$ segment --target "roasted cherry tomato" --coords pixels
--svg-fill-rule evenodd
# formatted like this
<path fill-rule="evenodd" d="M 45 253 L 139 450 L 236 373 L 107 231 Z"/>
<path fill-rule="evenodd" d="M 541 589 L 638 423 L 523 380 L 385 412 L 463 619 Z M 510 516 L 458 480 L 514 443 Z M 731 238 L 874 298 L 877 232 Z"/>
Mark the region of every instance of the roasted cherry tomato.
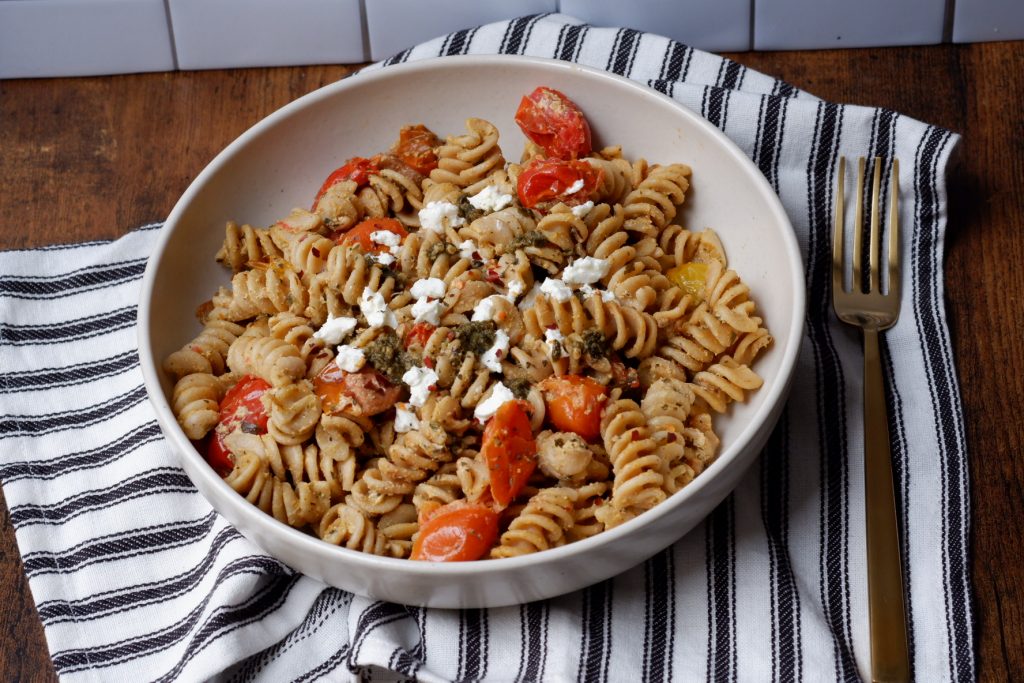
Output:
<path fill-rule="evenodd" d="M 517 192 L 521 203 L 528 208 L 532 208 L 543 202 L 559 201 L 569 205 L 577 205 L 586 202 L 588 197 L 599 185 L 602 175 L 602 171 L 583 161 L 575 160 L 566 161 L 557 159 L 535 159 L 518 175 Z"/>
<path fill-rule="evenodd" d="M 708 267 L 706 263 L 696 262 L 687 262 L 670 269 L 666 274 L 669 280 L 688 294 L 699 300 L 703 299 Z"/>
<path fill-rule="evenodd" d="M 330 361 L 313 380 L 315 392 L 320 399 L 324 413 L 348 412 L 360 416 L 372 416 L 388 410 L 396 403 L 401 393 L 401 388 L 393 384 L 382 374 L 370 366 L 354 373 L 346 372 L 340 369 L 335 361 Z"/>
<path fill-rule="evenodd" d="M 413 325 L 405 335 L 404 341 L 404 345 L 406 349 L 416 346 L 423 347 L 436 329 L 436 326 L 427 322 L 418 322 Z"/>
<path fill-rule="evenodd" d="M 591 131 L 587 121 L 579 107 L 561 92 L 541 85 L 528 95 L 523 97 L 515 116 L 516 122 L 528 138 L 543 148 L 549 157 L 564 159 L 573 159 L 588 155 L 591 151 Z"/>
<path fill-rule="evenodd" d="M 354 181 L 359 186 L 367 185 L 370 175 L 379 171 L 378 167 L 372 160 L 360 157 L 353 157 L 342 166 L 333 171 L 324 182 L 316 195 L 312 208 L 314 212 L 320 200 L 330 187 L 340 182 L 348 180 Z"/>
<path fill-rule="evenodd" d="M 437 167 L 438 159 L 434 150 L 440 143 L 439 138 L 421 123 L 404 127 L 400 130 L 399 139 L 393 147 L 392 152 L 398 156 L 402 161 L 422 175 L 427 176 L 431 170 Z"/>
<path fill-rule="evenodd" d="M 503 403 L 486 425 L 482 441 L 481 454 L 489 468 L 490 490 L 494 502 L 503 509 L 520 493 L 536 466 L 536 445 L 530 425 L 528 402 L 516 400 Z"/>
<path fill-rule="evenodd" d="M 499 516 L 496 511 L 485 505 L 469 503 L 464 500 L 458 500 L 441 507 L 420 522 L 419 531 L 412 548 L 411 559 L 439 562 L 476 560 L 484 557 L 497 540 Z"/>
<path fill-rule="evenodd" d="M 566 375 L 557 377 L 550 377 L 541 383 L 541 388 L 544 394 L 548 419 L 558 430 L 573 432 L 589 442 L 597 440 L 600 436 L 601 414 L 607 398 L 607 388 L 592 378 L 578 375 Z"/>
<path fill-rule="evenodd" d="M 271 388 L 267 382 L 260 378 L 247 374 L 239 380 L 225 395 L 221 402 L 219 420 L 208 443 L 206 454 L 208 462 L 223 478 L 234 468 L 229 452 L 223 440 L 238 427 L 249 433 L 262 434 L 266 433 L 269 416 L 262 400 L 263 394 Z"/>
<path fill-rule="evenodd" d="M 634 389 L 640 386 L 638 373 L 637 369 L 627 366 L 617 356 L 613 355 L 609 357 L 612 377 L 611 382 L 613 386 L 628 389 Z"/>
<path fill-rule="evenodd" d="M 389 250 L 387 246 L 372 241 L 371 237 L 374 232 L 385 231 L 393 233 L 403 239 L 409 234 L 398 220 L 391 218 L 370 218 L 359 223 L 350 230 L 342 234 L 336 241 L 340 244 L 350 244 L 355 243 L 360 245 L 366 253 L 377 253 Z"/>

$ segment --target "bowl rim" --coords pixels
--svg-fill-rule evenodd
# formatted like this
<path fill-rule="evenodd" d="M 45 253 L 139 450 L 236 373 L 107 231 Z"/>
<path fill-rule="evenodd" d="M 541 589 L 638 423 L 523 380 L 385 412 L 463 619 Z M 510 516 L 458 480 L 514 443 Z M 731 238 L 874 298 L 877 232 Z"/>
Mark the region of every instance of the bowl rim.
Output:
<path fill-rule="evenodd" d="M 296 98 L 252 125 L 218 153 L 189 184 L 164 222 L 145 269 L 138 307 L 137 338 L 144 384 L 163 432 L 178 456 L 196 466 L 185 468 L 191 478 L 200 477 L 202 485 L 195 483 L 201 494 L 205 485 L 224 494 L 216 502 L 202 495 L 218 513 L 226 506 L 268 534 L 281 536 L 299 552 L 310 554 L 321 561 L 340 560 L 357 564 L 361 570 L 412 572 L 422 577 L 455 577 L 499 573 L 539 564 L 548 564 L 585 553 L 598 546 L 608 544 L 671 513 L 714 482 L 719 471 L 729 466 L 742 454 L 788 392 L 802 341 L 806 302 L 803 261 L 796 234 L 777 194 L 751 159 L 718 128 L 685 105 L 632 79 L 585 65 L 550 58 L 516 55 L 458 55 L 428 58 L 379 68 L 379 63 Z M 383 557 L 334 545 L 285 524 L 246 501 L 209 467 L 178 425 L 162 387 L 158 362 L 146 349 L 152 348 L 149 326 L 153 313 L 150 304 L 156 283 L 156 270 L 183 213 L 202 186 L 250 141 L 295 112 L 363 84 L 403 77 L 409 73 L 431 72 L 440 69 L 508 66 L 512 64 L 582 73 L 589 78 L 608 80 L 645 98 L 653 98 L 676 109 L 680 116 L 709 134 L 724 152 L 745 168 L 770 209 L 771 219 L 783 226 L 782 235 L 794 292 L 788 346 L 773 351 L 782 354 L 776 381 L 766 388 L 762 405 L 707 469 L 681 490 L 636 518 L 596 535 L 555 548 L 518 557 L 442 563 Z M 253 543 L 264 552 L 269 552 L 253 539 Z"/>

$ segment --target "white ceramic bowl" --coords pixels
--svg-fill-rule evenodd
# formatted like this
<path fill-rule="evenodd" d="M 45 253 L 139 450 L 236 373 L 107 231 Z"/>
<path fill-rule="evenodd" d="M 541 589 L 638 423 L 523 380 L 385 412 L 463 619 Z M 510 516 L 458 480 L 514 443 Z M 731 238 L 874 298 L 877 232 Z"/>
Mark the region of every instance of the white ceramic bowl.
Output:
<path fill-rule="evenodd" d="M 531 58 L 494 56 L 442 58 L 395 66 L 349 78 L 304 96 L 259 122 L 220 153 L 192 183 L 171 212 L 146 271 L 139 311 L 140 356 L 147 389 L 165 435 L 180 454 L 183 467 L 211 505 L 257 545 L 299 571 L 355 593 L 401 603 L 445 607 L 497 606 L 551 597 L 606 579 L 642 562 L 692 529 L 733 489 L 764 444 L 781 411 L 796 360 L 804 314 L 804 277 L 796 238 L 776 196 L 758 170 L 733 143 L 701 117 L 659 93 L 624 78 L 563 62 Z M 755 364 L 765 386 L 715 424 L 723 442 L 718 459 L 689 486 L 643 516 L 592 538 L 533 555 L 509 559 L 440 564 L 383 558 L 335 547 L 276 521 L 244 500 L 212 471 L 179 428 L 168 404 L 172 385 L 159 369 L 161 361 L 200 331 L 192 312 L 230 277 L 214 260 L 227 219 L 267 226 L 297 206 L 306 206 L 325 176 L 349 156 L 369 156 L 388 147 L 403 124 L 422 122 L 441 135 L 463 133 L 466 117 L 482 117 L 498 126 L 507 158 L 517 158 L 525 141 L 512 118 L 521 97 L 540 84 L 560 89 L 581 106 L 592 126 L 596 147 L 620 143 L 627 158 L 645 157 L 652 162 L 685 162 L 694 170 L 683 216 L 689 227 L 717 229 L 733 267 L 747 282 L 776 343 Z"/>

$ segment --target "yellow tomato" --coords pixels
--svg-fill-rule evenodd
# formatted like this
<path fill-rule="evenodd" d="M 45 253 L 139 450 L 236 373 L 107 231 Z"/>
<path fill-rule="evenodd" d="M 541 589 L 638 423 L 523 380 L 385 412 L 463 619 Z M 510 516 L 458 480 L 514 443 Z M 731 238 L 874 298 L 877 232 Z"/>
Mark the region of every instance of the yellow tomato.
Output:
<path fill-rule="evenodd" d="M 666 275 L 671 282 L 679 287 L 685 292 L 698 300 L 703 299 L 708 267 L 706 263 L 694 262 L 687 262 L 669 270 Z"/>

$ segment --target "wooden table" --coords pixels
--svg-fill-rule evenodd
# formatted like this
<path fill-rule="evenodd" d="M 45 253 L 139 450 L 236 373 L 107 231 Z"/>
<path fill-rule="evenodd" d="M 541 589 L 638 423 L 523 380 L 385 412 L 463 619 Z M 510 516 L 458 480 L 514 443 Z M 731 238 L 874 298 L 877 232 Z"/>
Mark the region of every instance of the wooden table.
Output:
<path fill-rule="evenodd" d="M 840 51 L 749 53 L 728 56 L 829 100 L 886 107 L 963 134 L 962 163 L 953 173 L 950 186 L 951 217 L 946 268 L 948 307 L 960 374 L 971 462 L 973 521 L 973 574 L 980 680 L 1009 680 L 1024 672 L 1024 564 L 1017 555 L 1022 509 L 1024 433 L 1020 396 L 1024 390 L 1024 330 L 1017 307 L 1024 301 L 1024 132 L 1020 110 L 1024 99 L 1024 42 Z M 349 67 L 302 67 L 0 82 L 0 249 L 117 237 L 135 226 L 165 217 L 188 183 L 220 149 L 258 120 L 294 98 L 346 75 Z M 0 680 L 52 680 L 55 676 L 3 500 L 0 496 Z"/>

